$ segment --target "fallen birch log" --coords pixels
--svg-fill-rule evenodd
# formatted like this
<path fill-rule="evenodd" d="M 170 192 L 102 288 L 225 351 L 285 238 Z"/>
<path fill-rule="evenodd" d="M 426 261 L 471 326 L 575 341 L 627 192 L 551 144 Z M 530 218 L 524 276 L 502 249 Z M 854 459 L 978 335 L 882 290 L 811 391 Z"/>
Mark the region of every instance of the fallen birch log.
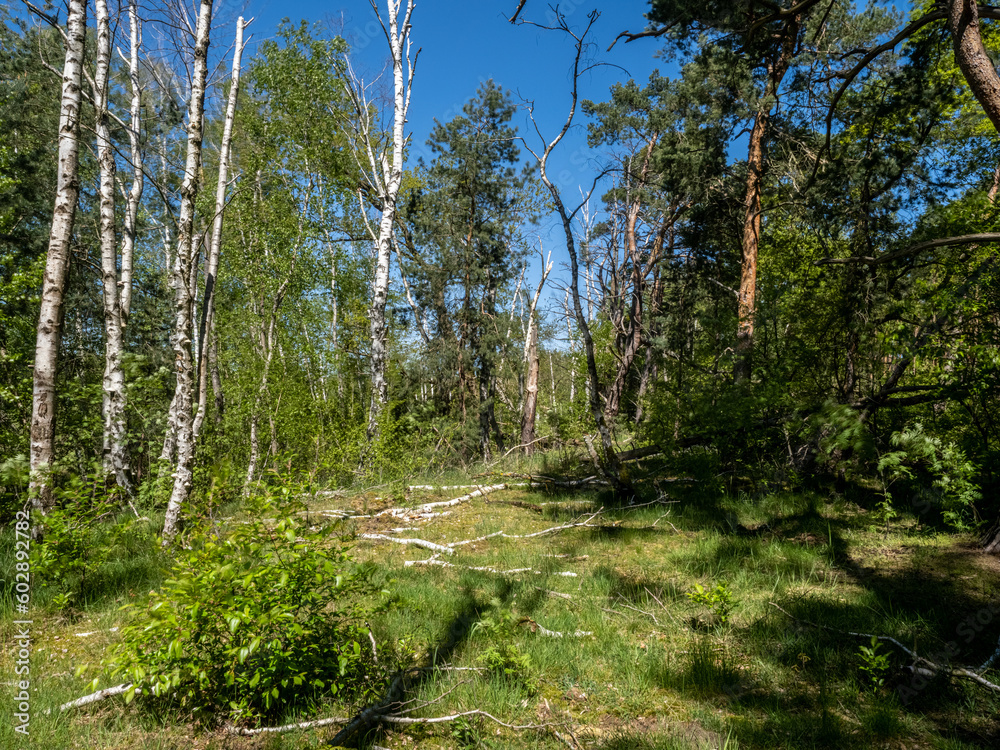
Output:
<path fill-rule="evenodd" d="M 398 538 L 380 534 L 360 534 L 359 538 L 371 540 L 376 540 L 387 541 L 405 545 L 407 544 L 425 548 L 439 553 L 454 554 L 454 550 L 448 547 L 424 540 L 411 538 Z"/>
<path fill-rule="evenodd" d="M 320 728 L 327 726 L 345 724 L 351 719 L 339 717 L 332 717 L 325 719 L 288 724 L 274 727 L 246 728 L 227 725 L 226 729 L 229 733 L 244 736 L 254 736 L 264 734 L 279 734 L 293 731 Z"/>
<path fill-rule="evenodd" d="M 359 538 L 363 539 L 388 541 L 401 544 L 408 544 L 429 549 L 436 552 L 443 552 L 447 554 L 454 554 L 454 548 L 495 538 L 522 539 L 535 538 L 567 529 L 585 527 L 595 527 L 590 521 L 604 511 L 600 509 L 581 522 L 562 525 L 548 528 L 534 533 L 522 535 L 514 535 L 499 531 L 473 539 L 458 541 L 442 545 L 421 539 L 392 537 L 380 534 L 360 534 Z M 408 561 L 405 565 L 411 565 Z"/>
<path fill-rule="evenodd" d="M 106 688 L 68 702 L 63 704 L 59 708 L 59 712 L 81 707 L 104 700 L 110 697 L 124 694 L 134 688 L 138 695 L 142 692 L 141 689 L 134 687 L 133 683 L 124 683 L 117 686 Z M 51 708 L 44 713 L 50 714 Z"/>
<path fill-rule="evenodd" d="M 402 517 L 423 514 L 436 508 L 449 507 L 455 506 L 484 495 L 508 488 L 507 483 L 489 486 L 479 486 L 479 489 L 455 499 L 422 504 L 413 508 L 392 508 L 380 512 L 375 516 L 391 515 L 395 517 Z"/>
<path fill-rule="evenodd" d="M 536 632 L 544 636 L 549 637 L 561 638 L 566 637 L 584 637 L 593 635 L 593 632 L 589 631 L 576 630 L 572 633 L 567 633 L 556 631 L 552 631 L 537 623 L 534 623 Z"/>
<path fill-rule="evenodd" d="M 422 566 L 427 565 L 451 568 L 457 568 L 480 572 L 487 572 L 501 575 L 505 575 L 528 572 L 538 575 L 544 575 L 544 572 L 528 567 L 503 570 L 487 566 L 467 566 L 459 565 L 440 560 L 435 557 L 423 560 L 404 561 L 404 567 Z M 575 572 L 567 571 L 547 573 L 551 575 L 566 577 L 578 577 Z"/>

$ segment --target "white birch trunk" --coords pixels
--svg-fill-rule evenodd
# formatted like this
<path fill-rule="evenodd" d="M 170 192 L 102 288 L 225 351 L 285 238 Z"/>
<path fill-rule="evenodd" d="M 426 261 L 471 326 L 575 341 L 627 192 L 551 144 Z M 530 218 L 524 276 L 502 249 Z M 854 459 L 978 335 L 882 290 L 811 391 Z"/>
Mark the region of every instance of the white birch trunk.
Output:
<path fill-rule="evenodd" d="M 29 494 L 33 507 L 44 514 L 52 508 L 54 501 L 50 476 L 54 455 L 56 392 L 56 379 L 63 320 L 63 300 L 79 187 L 78 167 L 81 85 L 86 27 L 86 0 L 70 0 L 68 6 L 65 59 L 64 63 L 59 126 L 57 189 L 43 281 L 33 374 L 33 403 L 30 433 L 30 455 L 31 475 Z"/>
<path fill-rule="evenodd" d="M 221 247 L 222 232 L 232 134 L 238 95 L 243 45 L 244 21 L 242 16 L 237 19 L 236 37 L 233 58 L 231 81 L 219 157 L 219 168 L 216 195 L 215 210 L 205 276 L 205 286 L 199 335 L 198 390 L 199 402 L 193 425 L 193 441 L 197 443 L 205 417 L 208 405 L 209 358 L 207 352 L 208 333 L 214 327 L 214 310 L 215 290 Z"/>
<path fill-rule="evenodd" d="M 201 0 L 195 42 L 193 71 L 188 116 L 185 174 L 182 185 L 178 230 L 177 259 L 174 266 L 175 302 L 175 329 L 173 335 L 176 383 L 175 389 L 176 413 L 177 459 L 172 492 L 168 503 L 163 532 L 164 545 L 171 543 L 177 532 L 181 507 L 188 498 L 191 487 L 194 452 L 192 410 L 193 403 L 193 367 L 192 354 L 194 289 L 191 284 L 194 249 L 194 213 L 199 184 L 203 130 L 204 100 L 207 75 L 207 61 L 213 0 Z"/>
<path fill-rule="evenodd" d="M 138 210 L 144 187 L 143 157 L 140 144 L 142 90 L 139 77 L 139 49 L 142 43 L 141 22 L 138 15 L 138 0 L 129 0 L 130 44 L 129 72 L 131 93 L 129 138 L 133 175 L 132 187 L 126 199 L 121 245 L 121 276 L 122 284 L 120 302 L 123 328 L 127 326 L 131 305 L 134 249 L 137 232 Z"/>
<path fill-rule="evenodd" d="M 106 475 L 113 475 L 118 486 L 127 492 L 131 492 L 126 445 L 126 389 L 121 360 L 124 350 L 124 327 L 127 317 L 125 296 L 131 285 L 132 250 L 134 246 L 135 216 L 138 200 L 135 194 L 136 180 L 128 197 L 127 210 L 134 211 L 126 219 L 126 230 L 131 229 L 131 239 L 123 236 L 122 277 L 119 283 L 116 225 L 115 177 L 116 171 L 115 154 L 111 138 L 109 104 L 109 79 L 112 44 L 110 18 L 107 0 L 95 0 L 97 39 L 94 84 L 95 126 L 100 176 L 100 235 L 105 333 L 105 367 L 103 377 L 103 468 Z M 136 71 L 132 76 L 133 93 L 132 130 L 138 127 Z M 133 60 L 137 66 L 136 30 L 134 14 L 132 21 Z M 138 153 L 137 133 L 130 133 L 133 157 Z"/>
<path fill-rule="evenodd" d="M 408 0 L 404 16 L 400 20 L 399 13 L 403 0 L 387 0 L 388 27 L 387 32 L 393 64 L 394 98 L 393 146 L 391 162 L 381 155 L 381 192 L 382 212 L 376 249 L 376 261 L 372 289 L 372 305 L 370 311 L 371 337 L 371 396 L 367 436 L 370 444 L 377 440 L 381 413 L 388 400 L 388 388 L 385 375 L 387 355 L 386 344 L 387 335 L 386 308 L 388 292 L 393 229 L 397 197 L 402 178 L 403 155 L 405 140 L 404 129 L 410 94 L 414 67 L 409 58 L 409 45 L 410 19 L 414 5 L 413 0 Z M 404 81 L 404 57 L 409 66 Z"/>

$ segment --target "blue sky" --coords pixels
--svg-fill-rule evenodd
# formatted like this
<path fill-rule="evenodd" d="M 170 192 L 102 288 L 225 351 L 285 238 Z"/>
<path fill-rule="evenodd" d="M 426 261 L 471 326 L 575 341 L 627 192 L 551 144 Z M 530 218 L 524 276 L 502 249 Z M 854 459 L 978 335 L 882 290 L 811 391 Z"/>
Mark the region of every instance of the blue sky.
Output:
<path fill-rule="evenodd" d="M 572 40 L 560 32 L 545 31 L 526 25 L 512 25 L 506 20 L 517 6 L 517 0 L 482 2 L 454 0 L 418 0 L 412 16 L 412 40 L 420 49 L 407 128 L 411 134 L 410 165 L 420 156 L 435 119 L 444 122 L 459 113 L 464 103 L 474 96 L 481 82 L 491 78 L 520 98 L 532 100 L 542 133 L 551 139 L 559 130 L 568 112 L 570 67 L 573 53 Z M 282 18 L 324 22 L 351 42 L 354 63 L 371 76 L 382 71 L 388 56 L 387 45 L 368 0 L 343 0 L 339 3 L 250 0 L 242 12 L 256 18 L 251 28 L 256 43 L 272 35 Z M 643 29 L 648 2 L 644 0 L 623 0 L 601 3 L 601 16 L 591 33 L 595 43 L 589 54 L 608 65 L 595 69 L 581 81 L 581 99 L 606 100 L 611 84 L 631 78 L 644 82 L 655 67 L 667 73 L 672 66 L 654 56 L 660 45 L 654 40 L 641 40 L 628 44 L 620 42 L 608 53 L 607 47 L 621 31 Z M 588 190 L 598 169 L 595 160 L 601 156 L 586 147 L 586 119 L 578 114 L 577 125 L 550 159 L 550 173 L 568 201 L 578 201 L 580 186 Z M 545 217 L 536 231 L 546 250 L 551 248 L 556 266 L 548 294 L 549 306 L 561 304 L 562 292 L 557 289 L 569 280 L 559 264 L 567 262 L 561 230 L 550 217 Z M 572 27 L 582 29 L 594 4 L 573 0 L 559 4 Z M 529 0 L 521 17 L 545 24 L 552 11 L 544 0 Z M 525 114 L 517 124 L 532 146 L 540 144 Z M 539 262 L 528 275 L 537 278 Z M 234 5 L 225 10 L 233 16 Z M 381 9 L 386 0 L 378 0 Z"/>

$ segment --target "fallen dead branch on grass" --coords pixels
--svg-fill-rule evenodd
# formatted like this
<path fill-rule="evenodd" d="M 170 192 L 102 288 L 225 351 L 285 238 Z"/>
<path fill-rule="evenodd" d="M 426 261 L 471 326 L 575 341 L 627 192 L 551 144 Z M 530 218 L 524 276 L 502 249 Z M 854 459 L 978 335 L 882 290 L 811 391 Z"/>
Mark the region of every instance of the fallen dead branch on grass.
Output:
<path fill-rule="evenodd" d="M 427 515 L 437 508 L 450 507 L 455 506 L 490 493 L 509 488 L 507 483 L 488 486 L 480 486 L 474 491 L 455 499 L 427 503 L 411 508 L 392 508 L 376 513 L 376 517 L 388 515 L 399 518 Z"/>
<path fill-rule="evenodd" d="M 226 729 L 230 733 L 242 736 L 254 736 L 264 734 L 279 734 L 294 731 L 320 728 L 333 725 L 345 724 L 351 719 L 342 717 L 332 717 L 330 718 L 296 723 L 272 727 L 248 728 L 231 725 L 227 725 Z"/>
<path fill-rule="evenodd" d="M 546 628 L 536 621 L 528 617 L 524 617 L 520 622 L 526 623 L 531 631 L 547 637 L 563 638 L 564 637 L 584 637 L 593 635 L 593 631 L 587 631 L 577 630 L 571 633 L 567 632 L 554 631 Z"/>
<path fill-rule="evenodd" d="M 458 565 L 441 560 L 435 556 L 425 560 L 404 561 L 404 567 L 423 566 L 434 566 L 450 568 L 456 568 L 480 572 L 486 572 L 501 575 L 508 575 L 529 572 L 538 575 L 550 575 L 566 577 L 577 577 L 577 573 L 569 571 L 553 572 L 548 573 L 528 567 L 503 570 L 487 566 L 468 566 Z"/>
<path fill-rule="evenodd" d="M 381 534 L 359 534 L 358 538 L 370 540 L 386 541 L 400 544 L 417 546 L 428 549 L 439 553 L 450 554 L 454 554 L 454 550 L 449 547 L 441 545 L 421 539 L 392 537 Z"/>
<path fill-rule="evenodd" d="M 589 522 L 603 512 L 603 507 L 587 517 L 584 521 L 551 527 L 531 534 L 517 535 L 511 534 L 501 531 L 494 532 L 477 538 L 453 542 L 443 545 L 421 539 L 392 537 L 381 534 L 359 534 L 359 538 L 376 541 L 385 541 L 422 547 L 438 553 L 454 554 L 455 548 L 496 538 L 519 539 L 530 539 L 573 528 L 590 527 L 597 526 Z M 420 564 L 444 564 L 442 563 L 422 563 L 418 561 L 407 561 L 405 565 Z"/>
<path fill-rule="evenodd" d="M 104 700 L 110 697 L 125 694 L 134 688 L 133 683 L 124 683 L 119 685 L 103 689 L 63 704 L 59 708 L 59 712 L 81 707 Z M 141 689 L 135 688 L 136 692 L 137 694 L 142 692 Z M 50 714 L 51 709 L 44 713 Z"/>
<path fill-rule="evenodd" d="M 770 601 L 769 604 L 783 613 L 794 621 L 816 628 L 840 634 L 869 639 L 874 638 L 880 641 L 891 643 L 909 656 L 914 662 L 909 669 L 914 673 L 928 677 L 942 675 L 968 679 L 973 681 L 995 692 L 1000 692 L 1000 685 L 995 684 L 984 678 L 975 670 L 961 667 L 955 668 L 936 663 L 924 657 L 920 656 L 906 647 L 897 640 L 889 636 L 842 630 L 796 617 L 775 603 Z M 997 654 L 993 656 L 982 667 L 986 667 L 992 663 Z"/>

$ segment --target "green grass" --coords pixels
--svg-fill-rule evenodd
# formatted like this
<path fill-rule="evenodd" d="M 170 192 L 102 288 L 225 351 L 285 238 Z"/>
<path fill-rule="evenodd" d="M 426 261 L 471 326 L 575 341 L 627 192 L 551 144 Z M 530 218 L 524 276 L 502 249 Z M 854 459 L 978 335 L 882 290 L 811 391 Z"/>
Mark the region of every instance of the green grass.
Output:
<path fill-rule="evenodd" d="M 414 526 L 399 535 L 446 543 L 493 533 L 528 534 L 602 510 L 587 526 L 529 539 L 497 538 L 457 548 L 448 568 L 403 564 L 432 557 L 424 548 L 354 540 L 354 554 L 393 595 L 394 604 L 370 621 L 383 660 L 463 669 L 426 670 L 414 681 L 408 699 L 429 703 L 413 715 L 435 716 L 478 708 L 512 724 L 548 724 L 552 727 L 514 732 L 481 718 L 443 724 L 379 729 L 368 738 L 384 748 L 564 748 L 570 735 L 582 747 L 604 750 L 698 748 L 985 748 L 1000 745 L 1000 697 L 967 683 L 937 681 L 900 700 L 902 654 L 893 653 L 893 678 L 873 692 L 860 670 L 859 639 L 804 624 L 808 620 L 831 628 L 891 635 L 925 655 L 941 652 L 950 641 L 957 641 L 956 663 L 979 664 L 996 646 L 1000 617 L 968 640 L 955 636 L 963 621 L 1000 599 L 1000 566 L 976 553 L 967 537 L 931 532 L 902 517 L 885 534 L 860 506 L 818 495 L 784 492 L 757 497 L 717 495 L 679 484 L 670 486 L 670 504 L 615 508 L 599 493 L 508 490 L 458 506 L 431 520 L 361 519 L 337 526 L 348 535 Z M 110 561 L 75 620 L 52 610 L 43 595 L 34 614 L 33 701 L 32 740 L 35 747 L 313 748 L 336 732 L 329 728 L 266 738 L 237 738 L 179 716 L 109 701 L 69 714 L 45 716 L 40 711 L 86 692 L 86 679 L 73 676 L 75 665 L 99 662 L 125 600 L 159 584 L 162 567 L 151 555 Z M 402 484 L 347 496 L 318 496 L 310 505 L 370 512 L 404 502 Z M 732 595 L 732 610 L 726 623 L 684 595 L 698 583 L 709 589 L 723 582 Z M 484 671 L 484 653 L 504 651 L 519 658 L 530 679 Z M 505 471 L 559 471 L 560 456 L 504 466 Z M 452 474 L 410 480 L 412 484 L 470 484 L 470 477 Z M 406 504 L 459 496 L 463 491 L 412 493 Z M 0 746 L 19 747 L 8 721 L 0 729 Z M 546 502 L 542 513 L 496 501 Z M 468 569 L 486 566 L 502 570 L 529 567 L 532 571 L 506 575 Z M 542 628 L 569 634 L 587 630 L 586 637 L 545 637 Z M 358 709 L 329 701 L 327 716 Z M 0 626 L 6 637 L 13 630 L 8 606 Z M 10 653 L 5 653 L 0 670 L 11 675 Z M 768 604 L 772 601 L 794 615 L 795 621 Z"/>

